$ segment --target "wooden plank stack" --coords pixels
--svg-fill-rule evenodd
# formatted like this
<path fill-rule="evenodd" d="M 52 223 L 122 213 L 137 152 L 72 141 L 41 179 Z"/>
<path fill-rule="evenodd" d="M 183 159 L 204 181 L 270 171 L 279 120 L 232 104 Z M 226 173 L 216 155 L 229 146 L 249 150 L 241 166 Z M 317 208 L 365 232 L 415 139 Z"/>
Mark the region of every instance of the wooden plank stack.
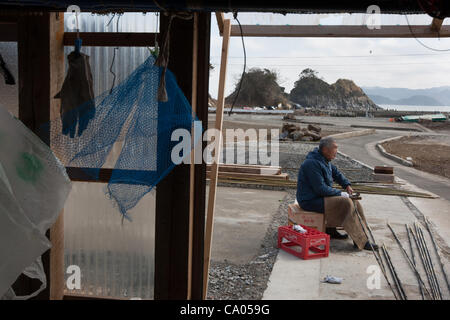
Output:
<path fill-rule="evenodd" d="M 394 183 L 395 180 L 394 175 L 393 167 L 387 166 L 375 166 L 372 175 L 375 181 L 379 182 L 390 183 Z"/>
<path fill-rule="evenodd" d="M 273 181 L 285 181 L 289 179 L 288 174 L 281 172 L 281 167 L 277 166 L 250 165 L 221 164 L 219 164 L 219 169 L 218 176 L 220 180 L 227 179 L 259 180 L 261 179 Z M 211 165 L 207 165 L 207 175 L 209 179 L 211 171 Z"/>

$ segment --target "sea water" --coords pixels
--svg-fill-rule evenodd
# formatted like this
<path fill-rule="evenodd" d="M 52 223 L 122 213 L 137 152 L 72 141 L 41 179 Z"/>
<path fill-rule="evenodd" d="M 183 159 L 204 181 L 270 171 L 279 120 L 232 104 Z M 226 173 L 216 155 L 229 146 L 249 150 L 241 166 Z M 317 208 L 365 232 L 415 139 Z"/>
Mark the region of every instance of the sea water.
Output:
<path fill-rule="evenodd" d="M 377 104 L 382 108 L 388 110 L 411 111 L 425 111 L 429 112 L 431 111 L 446 112 L 450 112 L 450 106 L 425 106 L 405 105 L 393 105 Z"/>

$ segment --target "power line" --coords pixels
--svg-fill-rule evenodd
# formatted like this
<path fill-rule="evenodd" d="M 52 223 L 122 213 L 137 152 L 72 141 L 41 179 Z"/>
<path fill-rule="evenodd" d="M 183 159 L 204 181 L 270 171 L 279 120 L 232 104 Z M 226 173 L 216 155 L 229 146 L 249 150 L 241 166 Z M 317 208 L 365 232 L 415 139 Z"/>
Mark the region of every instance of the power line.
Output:
<path fill-rule="evenodd" d="M 302 65 L 306 65 L 312 67 L 352 67 L 356 66 L 358 67 L 362 66 L 371 67 L 384 66 L 395 65 L 393 66 L 400 65 L 424 65 L 437 64 L 442 65 L 442 62 L 413 62 L 411 63 L 388 63 L 366 64 L 321 64 L 323 65 L 317 64 L 311 64 L 307 63 L 301 64 L 253 64 L 253 66 L 258 67 L 301 67 Z M 228 63 L 228 65 L 233 65 L 240 66 L 243 64 L 235 63 Z M 220 65 L 217 63 L 210 63 L 213 65 Z"/>
<path fill-rule="evenodd" d="M 240 92 L 244 76 L 245 76 L 245 74 L 247 59 L 245 46 L 243 33 L 241 24 L 237 17 L 237 12 L 234 12 L 233 14 L 234 18 L 238 23 L 240 30 L 241 39 L 242 43 L 244 58 L 244 64 L 242 73 L 238 89 L 232 104 L 230 110 L 228 114 L 230 116 L 232 112 L 234 106 L 236 102 Z"/>
<path fill-rule="evenodd" d="M 406 14 L 405 15 L 405 16 L 410 32 L 413 36 L 416 41 L 424 47 L 430 50 L 435 51 L 442 52 L 446 52 L 450 51 L 450 49 L 441 49 L 433 48 L 428 46 L 417 38 L 413 31 L 409 22 L 409 20 Z M 438 30 L 438 34 L 439 36 L 439 32 Z"/>
<path fill-rule="evenodd" d="M 442 52 L 444 53 L 421 53 L 403 54 L 381 55 L 353 55 L 321 56 L 271 56 L 251 57 L 247 57 L 247 59 L 305 59 L 326 58 L 324 59 L 331 58 L 366 58 L 389 57 L 393 57 L 416 56 L 438 56 L 443 55 L 450 54 L 450 52 L 448 53 Z M 242 59 L 242 56 L 229 56 L 228 58 Z M 211 56 L 211 58 L 219 58 L 219 56 Z"/>

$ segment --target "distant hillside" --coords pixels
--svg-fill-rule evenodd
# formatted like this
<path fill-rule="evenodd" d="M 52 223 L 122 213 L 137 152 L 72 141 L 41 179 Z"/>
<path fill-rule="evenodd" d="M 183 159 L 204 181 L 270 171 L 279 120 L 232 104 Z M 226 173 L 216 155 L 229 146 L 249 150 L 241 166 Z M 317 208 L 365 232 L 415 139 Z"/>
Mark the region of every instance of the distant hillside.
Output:
<path fill-rule="evenodd" d="M 373 87 L 363 87 L 363 89 L 369 97 L 380 104 L 416 105 L 428 105 L 432 106 L 443 105 L 450 105 L 450 86 L 442 86 L 440 87 L 436 87 L 424 89 L 393 88 Z M 380 102 L 385 101 L 387 102 Z"/>
<path fill-rule="evenodd" d="M 253 68 L 244 74 L 244 75 L 235 85 L 235 89 L 225 100 L 225 104 L 232 104 L 238 91 L 240 82 L 242 82 L 241 87 L 235 106 L 249 107 L 262 106 L 276 106 L 279 104 L 285 105 L 288 103 L 287 94 L 284 93 L 284 88 L 279 86 L 277 82 L 278 76 L 276 72 L 266 69 Z"/>
<path fill-rule="evenodd" d="M 422 95 L 416 95 L 406 98 L 396 100 L 388 98 L 383 96 L 377 95 L 370 95 L 369 93 L 369 96 L 375 103 L 380 104 L 403 105 L 429 106 L 439 106 L 443 105 L 441 102 L 431 97 Z"/>
<path fill-rule="evenodd" d="M 300 75 L 300 79 L 296 81 L 294 87 L 291 91 L 289 96 L 291 101 L 299 104 L 305 107 L 312 107 L 330 109 L 364 110 L 369 109 L 380 109 L 365 93 L 362 89 L 355 84 L 352 80 L 344 79 L 340 79 L 331 85 L 317 77 L 317 73 L 313 70 L 309 69 L 304 69 Z"/>

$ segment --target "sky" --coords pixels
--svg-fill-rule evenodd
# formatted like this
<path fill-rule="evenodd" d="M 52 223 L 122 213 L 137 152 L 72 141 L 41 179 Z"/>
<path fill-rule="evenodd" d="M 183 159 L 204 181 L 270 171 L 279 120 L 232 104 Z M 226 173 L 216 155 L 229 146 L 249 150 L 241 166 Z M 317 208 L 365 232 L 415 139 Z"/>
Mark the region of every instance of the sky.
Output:
<path fill-rule="evenodd" d="M 286 92 L 290 92 L 301 71 L 306 68 L 313 68 L 323 80 L 331 84 L 340 78 L 351 79 L 360 87 L 396 87 L 418 89 L 450 85 L 450 38 L 419 39 L 427 46 L 444 51 L 437 51 L 425 48 L 413 38 L 285 38 L 243 37 L 247 55 L 247 70 L 253 67 L 266 68 L 277 71 L 279 75 L 279 84 L 284 87 Z M 239 13 L 238 18 L 242 24 L 335 24 L 362 24 L 369 17 L 363 14 L 355 15 L 289 15 L 253 13 Z M 241 37 L 231 37 L 229 48 L 226 87 L 226 95 L 232 93 L 242 73 L 244 63 Z M 210 73 L 210 93 L 213 98 L 217 97 L 222 41 L 214 14 L 211 20 L 211 64 L 215 67 Z M 381 15 L 381 25 L 396 24 L 407 25 L 406 16 L 399 15 Z M 429 25 L 432 18 L 427 15 L 408 15 L 410 25 L 420 24 Z M 232 24 L 237 24 L 231 14 L 226 14 L 224 18 L 232 18 Z M 443 24 L 449 24 L 448 18 Z"/>

